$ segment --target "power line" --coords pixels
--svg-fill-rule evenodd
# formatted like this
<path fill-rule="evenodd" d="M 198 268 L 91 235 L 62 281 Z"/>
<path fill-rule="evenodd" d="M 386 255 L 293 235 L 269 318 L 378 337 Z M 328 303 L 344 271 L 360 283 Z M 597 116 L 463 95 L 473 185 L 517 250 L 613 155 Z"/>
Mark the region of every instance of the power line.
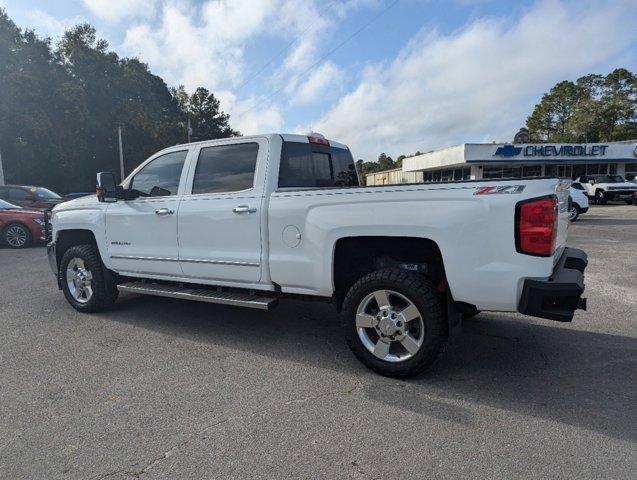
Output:
<path fill-rule="evenodd" d="M 276 54 L 272 57 L 247 79 L 236 89 L 237 93 L 239 91 L 262 73 L 269 66 L 276 60 L 282 56 L 290 47 L 301 40 L 305 35 L 315 24 L 311 23 L 295 38 L 294 38 L 286 45 Z M 332 0 L 325 8 L 325 10 L 329 10 L 336 2 L 338 0 Z"/>
<path fill-rule="evenodd" d="M 321 63 L 331 55 L 350 41 L 394 6 L 398 3 L 399 0 L 395 0 L 390 3 L 382 10 L 338 44 L 336 46 L 329 50 L 315 62 L 306 69 L 293 77 L 292 82 L 296 82 Z M 264 98 L 262 103 L 270 99 L 274 96 L 282 91 L 285 87 L 285 84 Z M 247 114 L 256 108 L 256 105 L 240 113 L 235 113 L 234 116 L 239 116 Z"/>

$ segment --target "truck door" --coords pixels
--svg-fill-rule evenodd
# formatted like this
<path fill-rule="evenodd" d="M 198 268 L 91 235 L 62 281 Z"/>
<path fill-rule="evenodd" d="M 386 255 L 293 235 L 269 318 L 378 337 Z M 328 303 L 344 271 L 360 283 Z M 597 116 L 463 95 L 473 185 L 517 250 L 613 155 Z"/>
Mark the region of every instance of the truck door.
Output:
<path fill-rule="evenodd" d="M 194 153 L 196 157 L 190 170 L 185 195 L 182 200 L 178 218 L 180 264 L 183 272 L 188 277 L 237 283 L 254 283 L 260 280 L 262 268 L 261 222 L 263 217 L 261 209 L 264 197 L 264 174 L 268 151 L 268 142 L 266 138 L 246 140 L 240 143 L 236 140 L 210 146 L 202 146 Z"/>
<path fill-rule="evenodd" d="M 160 155 L 148 162 L 128 183 L 129 190 L 140 193 L 138 198 L 109 204 L 106 211 L 106 234 L 110 264 L 115 271 L 140 274 L 181 275 L 178 257 L 177 230 L 177 214 L 181 197 L 180 185 L 188 149 L 183 149 Z"/>

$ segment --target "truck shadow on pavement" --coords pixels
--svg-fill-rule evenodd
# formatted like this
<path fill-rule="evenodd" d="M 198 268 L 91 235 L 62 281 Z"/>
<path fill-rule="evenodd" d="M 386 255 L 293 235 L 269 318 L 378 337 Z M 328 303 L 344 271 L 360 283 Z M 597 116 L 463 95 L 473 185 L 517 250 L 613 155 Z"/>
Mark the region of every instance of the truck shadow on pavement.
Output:
<path fill-rule="evenodd" d="M 97 316 L 197 342 L 206 343 L 333 370 L 359 378 L 366 396 L 372 400 L 414 413 L 467 425 L 474 425 L 478 419 L 470 404 L 477 404 L 574 426 L 624 440 L 637 441 L 637 429 L 635 374 L 637 363 L 637 339 L 633 338 L 579 330 L 570 325 L 531 320 L 513 315 L 486 313 L 466 322 L 461 337 L 440 356 L 437 363 L 420 377 L 404 381 L 381 377 L 367 370 L 354 357 L 346 346 L 333 309 L 330 305 L 284 301 L 272 313 L 159 298 L 124 295 L 113 309 Z"/>

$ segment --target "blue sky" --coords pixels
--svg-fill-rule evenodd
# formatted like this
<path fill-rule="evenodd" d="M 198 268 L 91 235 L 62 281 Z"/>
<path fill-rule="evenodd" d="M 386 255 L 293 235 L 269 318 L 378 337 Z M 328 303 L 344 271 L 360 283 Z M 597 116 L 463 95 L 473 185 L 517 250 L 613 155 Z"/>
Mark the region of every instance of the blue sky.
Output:
<path fill-rule="evenodd" d="M 0 4 L 20 27 L 31 27 L 43 36 L 57 38 L 64 29 L 81 22 L 91 23 L 121 56 L 137 56 L 171 85 L 184 84 L 189 91 L 202 84 L 221 98 L 223 109 L 231 115 L 231 125 L 246 134 L 273 131 L 307 132 L 312 129 L 349 144 L 357 158 L 373 159 L 382 151 L 394 156 L 438 148 L 467 141 L 509 141 L 544 92 L 557 82 L 590 73 L 606 73 L 619 66 L 637 71 L 637 2 L 626 0 L 609 1 L 365 0 L 65 0 L 0 0 Z"/>

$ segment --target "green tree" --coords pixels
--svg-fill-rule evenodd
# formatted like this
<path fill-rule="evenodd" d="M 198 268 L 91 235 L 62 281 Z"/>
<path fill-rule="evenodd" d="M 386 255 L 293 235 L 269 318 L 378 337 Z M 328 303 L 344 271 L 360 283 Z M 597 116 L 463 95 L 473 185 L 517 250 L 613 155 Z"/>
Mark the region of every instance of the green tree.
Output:
<path fill-rule="evenodd" d="M 123 130 L 125 166 L 128 173 L 152 153 L 165 147 L 186 141 L 186 125 L 189 116 L 198 139 L 216 138 L 239 134 L 228 125 L 229 117 L 219 110 L 219 103 L 213 94 L 204 89 L 198 89 L 190 96 L 183 88 L 170 90 L 162 78 L 151 73 L 147 65 L 135 58 L 121 58 L 109 49 L 108 43 L 98 38 L 94 28 L 87 24 L 79 25 L 66 32 L 54 48 L 49 39 L 41 39 L 31 30 L 22 31 L 0 8 L 0 147 L 7 182 L 44 185 L 60 192 L 93 190 L 95 182 L 95 172 L 102 170 L 119 171 L 117 131 L 119 125 Z"/>
<path fill-rule="evenodd" d="M 558 142 L 585 142 L 624 140 L 637 137 L 637 77 L 624 68 L 619 68 L 605 76 L 590 74 L 579 78 L 575 83 L 567 81 L 560 82 L 544 95 L 526 121 L 533 141 Z"/>
<path fill-rule="evenodd" d="M 379 170 L 382 171 L 391 169 L 395 168 L 395 164 L 392 158 L 384 153 L 381 153 L 378 158 L 378 160 Z"/>
<path fill-rule="evenodd" d="M 178 104 L 180 109 L 185 114 L 186 122 L 189 118 L 192 131 L 191 140 L 203 140 L 223 138 L 240 135 L 240 133 L 232 129 L 228 124 L 229 116 L 220 110 L 220 103 L 213 93 L 202 87 L 197 88 L 192 95 L 188 95 L 183 86 L 176 89 L 172 89 L 172 93 Z"/>

